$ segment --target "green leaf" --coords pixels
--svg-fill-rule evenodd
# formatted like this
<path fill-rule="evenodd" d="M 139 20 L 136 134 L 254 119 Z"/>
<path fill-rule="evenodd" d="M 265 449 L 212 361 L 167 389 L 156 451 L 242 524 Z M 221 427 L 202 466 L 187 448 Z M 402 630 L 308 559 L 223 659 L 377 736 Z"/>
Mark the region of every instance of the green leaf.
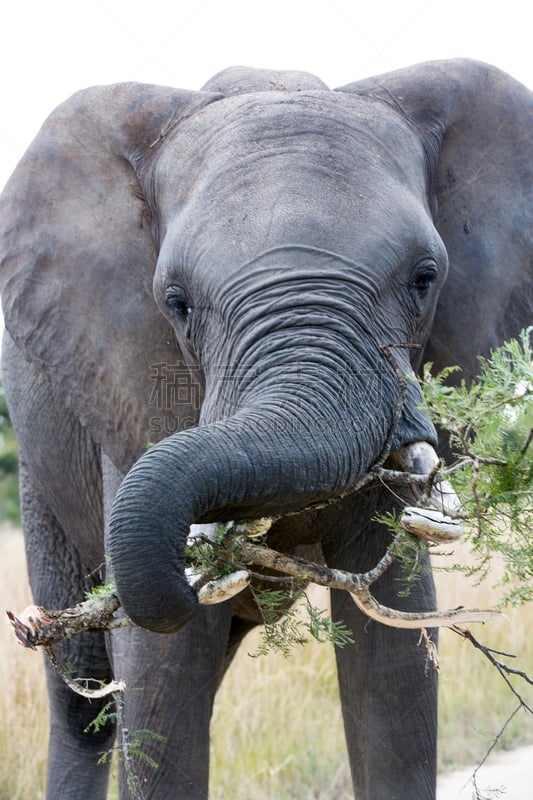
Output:
<path fill-rule="evenodd" d="M 531 328 L 492 352 L 490 358 L 479 358 L 480 370 L 478 378 L 472 384 L 461 378 L 457 368 L 448 368 L 433 376 L 430 365 L 425 366 L 421 383 L 425 408 L 436 425 L 449 430 L 450 442 L 456 455 L 454 465 L 441 471 L 452 483 L 461 500 L 461 514 L 468 526 L 467 539 L 476 564 L 467 568 L 457 563 L 453 568 L 482 580 L 490 574 L 492 559 L 497 557 L 503 565 L 503 576 L 497 585 L 499 592 L 498 606 L 533 600 L 533 544 L 531 534 L 533 527 L 533 447 L 531 443 L 533 423 L 533 354 L 530 343 Z"/>

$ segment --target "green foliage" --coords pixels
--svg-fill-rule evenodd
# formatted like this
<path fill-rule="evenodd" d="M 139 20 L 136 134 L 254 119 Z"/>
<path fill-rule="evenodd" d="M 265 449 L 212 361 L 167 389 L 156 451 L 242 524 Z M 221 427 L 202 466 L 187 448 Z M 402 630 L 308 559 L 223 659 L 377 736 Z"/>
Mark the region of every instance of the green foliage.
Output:
<path fill-rule="evenodd" d="M 131 757 L 143 761 L 154 769 L 158 769 L 159 765 L 157 761 L 144 751 L 143 747 L 148 742 L 166 743 L 166 737 L 153 731 L 146 729 L 138 729 L 130 732 L 130 753 Z"/>
<path fill-rule="evenodd" d="M 114 700 L 111 700 L 104 705 L 97 715 L 84 730 L 84 733 L 91 733 L 95 734 L 97 733 L 109 724 L 113 724 L 116 722 L 117 714 Z M 100 762 L 105 764 L 105 761 L 101 757 Z"/>
<path fill-rule="evenodd" d="M 376 520 L 386 526 L 395 534 L 395 538 L 391 546 L 391 550 L 402 566 L 402 582 L 398 589 L 398 596 L 408 596 L 419 578 L 424 561 L 424 555 L 428 553 L 429 544 L 426 540 L 407 532 L 401 525 L 400 519 L 396 511 L 376 516 Z"/>
<path fill-rule="evenodd" d="M 503 593 L 500 605 L 521 603 L 533 600 L 533 544 L 531 538 L 533 527 L 533 445 L 531 441 L 533 428 L 533 355 L 529 341 L 530 329 L 493 352 L 490 359 L 480 359 L 480 376 L 473 384 L 459 379 L 453 386 L 447 382 L 450 376 L 457 378 L 456 369 L 448 369 L 435 376 L 430 375 L 431 364 L 426 366 L 422 386 L 427 410 L 434 422 L 450 432 L 450 444 L 457 455 L 453 466 L 442 471 L 451 481 L 462 502 L 461 514 L 468 523 L 468 541 L 477 563 L 466 569 L 457 563 L 454 568 L 482 579 L 489 573 L 493 556 L 499 556 L 505 566 L 501 586 Z"/>
<path fill-rule="evenodd" d="M 9 417 L 4 391 L 0 383 L 0 521 L 8 521 L 18 524 L 20 520 L 18 485 L 18 450 L 15 435 Z"/>
<path fill-rule="evenodd" d="M 316 608 L 311 602 L 303 589 L 297 588 L 288 592 L 287 590 L 253 589 L 254 597 L 262 615 L 264 626 L 261 632 L 261 639 L 255 651 L 249 654 L 254 657 L 277 653 L 285 657 L 291 655 L 293 648 L 298 645 L 303 645 L 309 642 L 309 636 L 321 643 L 330 642 L 339 647 L 354 643 L 351 631 L 341 622 L 333 622 L 323 609 Z M 304 602 L 299 606 L 293 605 L 299 600 Z M 293 602 L 292 606 L 287 609 L 288 602 Z"/>
<path fill-rule="evenodd" d="M 114 581 L 109 581 L 103 584 L 99 584 L 93 587 L 85 593 L 85 598 L 89 599 L 93 598 L 99 600 L 105 600 L 116 593 L 116 587 Z"/>
<path fill-rule="evenodd" d="M 213 577 L 220 578 L 233 572 L 235 567 L 220 555 L 224 545 L 224 539 L 227 532 L 226 526 L 224 524 L 216 526 L 214 542 L 206 537 L 197 536 L 188 540 L 185 550 L 185 556 L 187 565 L 191 567 L 197 575 L 206 574 L 211 578 Z"/>
<path fill-rule="evenodd" d="M 159 768 L 159 763 L 142 749 L 147 742 L 153 742 L 164 743 L 167 738 L 148 729 L 139 729 L 129 732 L 128 730 L 128 757 L 136 760 L 143 761 L 151 767 L 155 769 Z M 123 747 L 118 747 L 105 752 L 101 755 L 98 763 L 105 764 L 110 760 L 114 752 L 118 752 L 120 758 L 123 754 Z"/>

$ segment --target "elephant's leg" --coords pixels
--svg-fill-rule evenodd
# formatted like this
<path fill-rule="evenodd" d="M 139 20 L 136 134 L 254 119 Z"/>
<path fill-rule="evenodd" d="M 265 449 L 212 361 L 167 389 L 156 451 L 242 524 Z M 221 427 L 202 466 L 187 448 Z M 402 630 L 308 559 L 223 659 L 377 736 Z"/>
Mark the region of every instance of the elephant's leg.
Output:
<path fill-rule="evenodd" d="M 129 800 L 128 783 L 133 781 L 142 787 L 142 796 L 148 800 L 197 800 L 207 798 L 209 770 L 209 727 L 215 693 L 242 637 L 249 628 L 232 619 L 231 603 L 227 602 L 221 605 L 200 606 L 196 614 L 179 633 L 168 636 L 151 633 L 138 628 L 115 631 L 109 636 L 108 643 L 116 677 L 125 680 L 127 689 L 118 717 L 118 733 L 123 753 L 121 760 L 121 797 Z M 105 516 L 108 521 L 114 498 L 124 477 L 103 453 L 104 504 Z M 137 731 L 151 732 L 140 748 L 159 765 L 156 770 L 146 759 L 133 755 L 130 759 L 128 752 L 136 749 Z M 166 739 L 150 738 L 151 734 Z"/>
<path fill-rule="evenodd" d="M 3 379 L 12 420 L 19 443 L 21 506 L 30 583 L 35 604 L 54 609 L 68 607 L 84 599 L 84 593 L 100 581 L 98 570 L 104 559 L 101 475 L 98 451 L 86 430 L 73 415 L 66 401 L 64 386 L 53 387 L 36 363 L 29 362 L 5 333 L 2 352 Z M 105 701 L 89 701 L 73 693 L 51 667 L 47 666 L 47 678 L 50 701 L 50 730 L 47 793 L 48 800 L 100 800 L 106 796 L 107 768 L 97 763 L 101 753 L 113 746 L 114 726 L 106 725 L 97 733 L 83 733 L 90 722 L 97 716 Z M 98 633 L 75 637 L 53 647 L 59 662 L 73 665 L 75 674 L 108 681 L 111 673 L 103 636 Z"/>
<path fill-rule="evenodd" d="M 209 750 L 209 727 L 215 693 L 224 673 L 231 618 L 230 603 L 201 607 L 179 633 L 170 635 L 149 633 L 138 628 L 116 631 L 111 634 L 111 648 L 116 678 L 124 679 L 127 685 L 122 712 L 117 719 L 123 752 L 134 752 L 139 731 L 148 731 L 164 738 L 164 742 L 151 737 L 142 742 L 141 749 L 160 766 L 156 769 L 141 757 L 122 758 L 120 798 L 129 800 L 128 781 L 133 781 L 142 787 L 144 800 L 206 800 L 208 792 Z"/>
<path fill-rule="evenodd" d="M 421 645 L 419 632 L 389 628 L 370 620 L 359 611 L 347 593 L 333 591 L 331 597 L 332 615 L 335 620 L 343 620 L 354 633 L 355 644 L 336 650 L 337 665 L 345 730 L 356 800 L 429 800 L 435 799 L 436 768 L 437 674 L 427 662 L 425 647 Z M 360 573 L 375 565 L 383 553 L 386 538 L 378 526 L 369 521 L 349 543 L 345 534 L 346 525 L 357 521 L 344 518 L 325 544 L 324 550 L 327 564 Z M 408 598 L 398 598 L 400 568 L 396 565 L 389 569 L 375 586 L 375 595 L 383 604 L 407 610 L 425 610 L 436 607 L 432 574 L 427 569 Z"/>
<path fill-rule="evenodd" d="M 106 796 L 109 767 L 98 764 L 101 753 L 113 747 L 115 726 L 106 723 L 98 733 L 84 732 L 91 721 L 95 719 L 107 700 L 88 700 L 74 693 L 47 662 L 46 673 L 50 707 L 50 728 L 47 789 L 47 800 L 103 800 Z M 34 603 L 51 609 L 68 607 L 83 599 L 83 592 L 96 582 L 90 575 L 95 566 L 86 564 L 72 542 L 72 537 L 67 537 L 54 516 L 41 500 L 23 464 L 21 468 L 21 494 L 23 521 L 29 572 Z M 76 675 L 108 681 L 111 675 L 103 634 L 87 634 L 78 636 L 54 646 L 54 653 L 59 663 L 73 665 Z"/>

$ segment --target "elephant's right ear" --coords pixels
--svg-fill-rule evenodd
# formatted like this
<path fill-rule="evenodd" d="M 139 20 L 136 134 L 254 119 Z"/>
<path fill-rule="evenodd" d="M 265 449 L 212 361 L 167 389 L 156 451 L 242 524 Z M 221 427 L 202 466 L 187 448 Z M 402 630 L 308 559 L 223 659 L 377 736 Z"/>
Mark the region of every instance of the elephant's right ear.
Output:
<path fill-rule="evenodd" d="M 492 65 L 466 59 L 451 59 L 424 63 L 350 84 L 339 91 L 365 96 L 371 101 L 384 102 L 411 125 L 424 144 L 436 227 L 447 249 L 449 261 L 448 277 L 440 296 L 425 356 L 438 369 L 451 364 L 459 364 L 468 378 L 478 371 L 477 353 L 486 356 L 505 339 L 517 336 L 521 329 L 531 324 L 533 273 L 533 92 Z"/>
<path fill-rule="evenodd" d="M 67 404 L 121 469 L 128 466 L 140 453 L 131 443 L 145 444 L 154 437 L 150 430 L 150 375 L 155 363 L 175 363 L 178 358 L 173 334 L 157 310 L 151 291 L 156 255 L 148 209 L 138 179 L 164 142 L 166 135 L 181 119 L 220 97 L 212 93 L 183 91 L 164 87 L 129 83 L 81 90 L 51 114 L 12 175 L 0 200 L 0 285 L 7 331 L 29 360 L 40 363 L 63 393 Z"/>

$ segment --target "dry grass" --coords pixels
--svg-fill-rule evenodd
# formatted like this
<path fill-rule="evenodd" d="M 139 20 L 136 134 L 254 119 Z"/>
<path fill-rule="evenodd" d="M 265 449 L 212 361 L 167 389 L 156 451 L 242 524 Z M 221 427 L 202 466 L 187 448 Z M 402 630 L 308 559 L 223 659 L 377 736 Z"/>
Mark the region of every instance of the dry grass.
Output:
<path fill-rule="evenodd" d="M 8 624 L 0 624 L 0 684 L 2 688 L 0 698 L 0 800 L 38 800 L 44 796 L 43 789 L 46 771 L 46 742 L 48 727 L 48 716 L 42 656 L 24 649 L 15 643 Z M 1 528 L 0 533 L 0 614 L 6 609 L 22 610 L 32 600 L 26 578 L 26 568 L 21 534 L 8 528 Z"/>
<path fill-rule="evenodd" d="M 352 797 L 342 727 L 332 648 L 313 644 L 300 649 L 288 660 L 271 656 L 252 660 L 246 654 L 254 649 L 253 633 L 236 657 L 218 696 L 212 730 L 212 800 L 250 800 L 295 800 L 347 800 Z M 7 624 L 1 626 L 0 674 L 2 685 L 0 712 L 3 723 L 0 729 L 0 800 L 38 800 L 43 797 L 47 720 L 44 682 L 41 657 L 20 648 L 12 640 Z M 441 725 L 440 758 L 442 766 L 469 762 L 479 757 L 488 746 L 488 739 L 475 728 L 494 736 L 514 706 L 514 700 L 497 674 L 471 646 L 446 630 L 441 634 L 441 659 L 442 667 L 440 713 Z M 29 601 L 21 536 L 14 531 L 0 530 L 0 608 L 22 609 Z M 478 638 L 499 648 L 521 654 L 519 666 L 533 672 L 533 608 L 509 613 L 509 621 L 477 628 Z M 458 574 L 440 574 L 439 579 L 441 608 L 462 604 L 482 606 L 490 603 L 491 591 L 487 588 L 472 590 Z M 533 720 L 521 713 L 506 738 L 506 747 L 533 741 Z M 110 797 L 116 796 L 116 785 L 111 786 Z"/>
<path fill-rule="evenodd" d="M 212 731 L 212 800 L 224 800 L 229 797 L 245 800 L 253 796 L 255 800 L 301 800 L 347 800 L 353 797 L 344 740 L 333 650 L 331 646 L 312 643 L 297 649 L 291 657 L 272 656 L 250 659 L 247 654 L 255 649 L 259 634 L 254 632 L 247 638 L 228 673 L 217 698 Z M 327 600 L 326 594 L 316 588 L 313 601 L 317 606 Z"/>

